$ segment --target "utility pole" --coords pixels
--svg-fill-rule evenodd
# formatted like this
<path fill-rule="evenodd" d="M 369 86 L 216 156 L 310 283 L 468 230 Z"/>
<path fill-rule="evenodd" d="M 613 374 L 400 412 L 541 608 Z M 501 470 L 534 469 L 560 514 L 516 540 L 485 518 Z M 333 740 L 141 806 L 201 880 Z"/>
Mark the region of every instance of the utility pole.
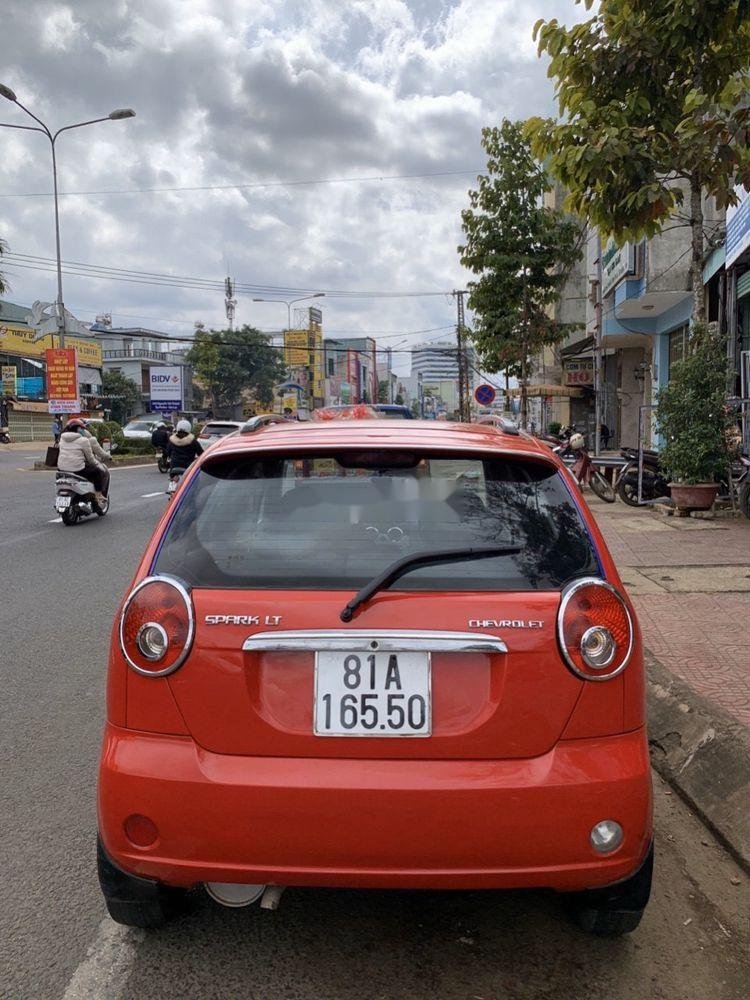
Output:
<path fill-rule="evenodd" d="M 467 292 L 463 290 L 453 292 L 457 302 L 457 351 L 458 373 L 458 402 L 459 418 L 461 422 L 467 423 L 471 422 L 470 401 L 470 390 L 469 367 L 465 349 L 464 297 Z"/>
<path fill-rule="evenodd" d="M 590 300 L 595 308 L 594 355 L 595 424 L 594 447 L 594 455 L 599 457 L 601 450 L 601 432 L 603 404 L 603 367 L 602 340 L 603 336 L 602 321 L 602 267 L 601 238 L 597 234 L 598 251 L 596 263 L 597 270 L 595 279 L 590 279 Z"/>
<path fill-rule="evenodd" d="M 235 287 L 233 279 L 227 275 L 225 282 L 225 309 L 229 330 L 233 332 L 233 327 L 236 309 L 237 300 L 234 296 Z"/>

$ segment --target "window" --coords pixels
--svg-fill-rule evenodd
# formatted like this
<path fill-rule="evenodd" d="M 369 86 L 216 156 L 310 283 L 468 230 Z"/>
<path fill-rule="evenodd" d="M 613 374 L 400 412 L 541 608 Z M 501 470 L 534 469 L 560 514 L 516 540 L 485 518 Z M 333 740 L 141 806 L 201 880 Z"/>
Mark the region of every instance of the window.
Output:
<path fill-rule="evenodd" d="M 489 591 L 558 589 L 573 576 L 599 573 L 589 537 L 567 489 L 554 468 L 539 463 L 503 458 L 393 452 L 385 450 L 367 454 L 347 452 L 314 456 L 249 455 L 222 457 L 203 466 L 180 504 L 166 534 L 155 565 L 155 572 L 175 575 L 193 586 L 221 588 L 344 590 L 358 589 L 396 560 L 413 553 L 463 547 L 521 546 L 517 555 L 438 565 L 413 571 L 398 581 L 397 590 Z"/>
<path fill-rule="evenodd" d="M 671 380 L 673 365 L 686 357 L 689 340 L 689 326 L 686 324 L 669 333 L 669 377 Z"/>
<path fill-rule="evenodd" d="M 335 372 L 335 363 L 334 358 L 330 357 L 327 360 L 327 372 L 328 376 L 334 376 Z"/>

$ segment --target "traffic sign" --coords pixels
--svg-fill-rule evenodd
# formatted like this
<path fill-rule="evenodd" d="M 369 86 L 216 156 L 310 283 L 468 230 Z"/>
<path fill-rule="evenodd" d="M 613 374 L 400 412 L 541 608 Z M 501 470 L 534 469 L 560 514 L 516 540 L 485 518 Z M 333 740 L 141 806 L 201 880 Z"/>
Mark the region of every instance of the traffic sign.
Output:
<path fill-rule="evenodd" d="M 496 397 L 496 391 L 490 384 L 482 384 L 476 387 L 474 395 L 476 402 L 481 405 L 488 406 L 494 402 Z"/>

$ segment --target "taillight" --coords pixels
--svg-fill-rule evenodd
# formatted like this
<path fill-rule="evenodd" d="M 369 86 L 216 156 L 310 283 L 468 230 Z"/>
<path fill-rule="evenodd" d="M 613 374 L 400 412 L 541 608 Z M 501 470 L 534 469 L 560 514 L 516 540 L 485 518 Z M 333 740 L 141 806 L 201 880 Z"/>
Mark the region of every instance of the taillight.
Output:
<path fill-rule="evenodd" d="M 574 582 L 564 591 L 558 615 L 558 638 L 562 653 L 568 665 L 575 674 L 587 680 L 599 681 L 611 679 L 621 673 L 628 664 L 633 646 L 633 624 L 628 608 L 620 595 L 610 584 L 595 578 L 587 578 Z"/>
<path fill-rule="evenodd" d="M 136 586 L 126 601 L 121 614 L 119 632 L 121 649 L 128 663 L 137 673 L 147 676 L 163 676 L 174 671 L 183 663 L 189 652 L 194 635 L 194 617 L 190 595 L 178 581 L 161 577 L 149 577 Z"/>

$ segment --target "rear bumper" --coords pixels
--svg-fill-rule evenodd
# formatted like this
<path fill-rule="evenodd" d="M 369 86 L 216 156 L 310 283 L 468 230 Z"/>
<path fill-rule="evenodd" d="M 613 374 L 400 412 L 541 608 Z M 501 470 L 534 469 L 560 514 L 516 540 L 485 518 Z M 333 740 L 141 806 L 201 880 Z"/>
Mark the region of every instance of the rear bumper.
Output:
<path fill-rule="evenodd" d="M 346 760 L 226 756 L 205 752 L 189 738 L 140 733 L 106 726 L 98 790 L 99 826 L 106 853 L 124 871 L 184 888 L 205 881 L 315 886 L 448 889 L 545 887 L 569 892 L 607 885 L 628 877 L 641 865 L 651 843 L 652 807 L 648 750 L 644 730 L 614 737 L 562 742 L 544 756 L 526 760 L 482 761 Z M 616 819 L 625 831 L 623 844 L 613 855 L 601 857 L 588 845 L 590 828 L 601 819 Z M 122 825 L 130 814 L 147 815 L 160 833 L 152 847 L 138 848 L 127 839 Z"/>

